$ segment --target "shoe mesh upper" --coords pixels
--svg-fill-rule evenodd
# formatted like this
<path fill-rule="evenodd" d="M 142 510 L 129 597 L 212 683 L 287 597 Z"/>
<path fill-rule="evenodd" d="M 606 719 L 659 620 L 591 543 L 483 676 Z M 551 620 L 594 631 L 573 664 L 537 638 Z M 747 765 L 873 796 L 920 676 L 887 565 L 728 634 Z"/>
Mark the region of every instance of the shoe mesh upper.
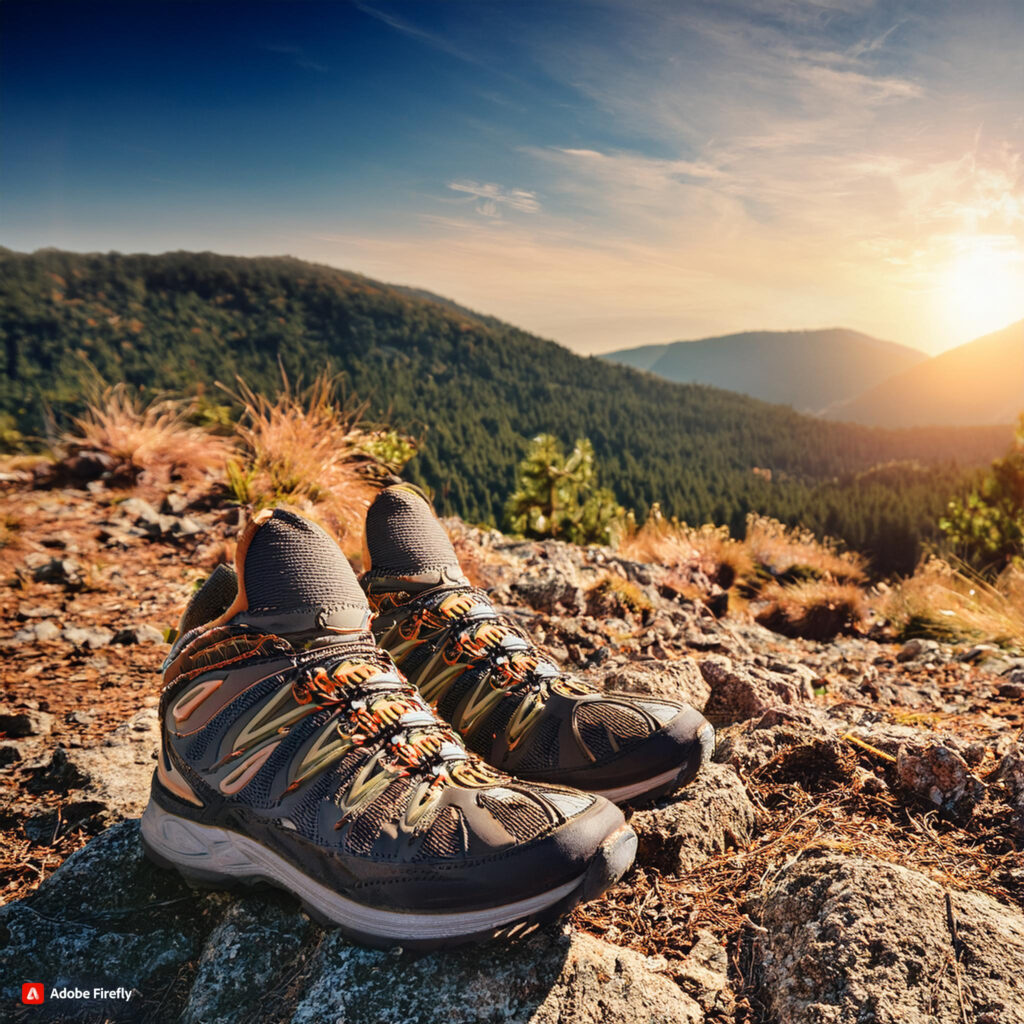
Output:
<path fill-rule="evenodd" d="M 179 625 L 179 633 L 183 635 L 195 628 L 212 620 L 227 610 L 236 597 L 238 586 L 237 575 L 234 570 L 225 564 L 219 564 L 191 600 L 182 616 Z"/>
<path fill-rule="evenodd" d="M 467 838 L 464 814 L 456 807 L 447 807 L 437 815 L 427 831 L 421 846 L 419 859 L 448 859 L 457 857 L 466 851 Z"/>
<path fill-rule="evenodd" d="M 524 840 L 544 829 L 550 821 L 537 804 L 527 799 L 498 799 L 484 791 L 478 800 L 515 839 Z"/>
<path fill-rule="evenodd" d="M 310 609 L 331 609 L 366 606 L 366 599 L 348 562 L 334 541 L 319 527 L 290 512 L 278 509 L 253 535 L 246 553 L 244 569 L 244 583 L 250 611 L 258 613 L 292 612 Z"/>
<path fill-rule="evenodd" d="M 382 491 L 373 502 L 366 516 L 366 544 L 371 560 L 371 574 L 416 575 L 427 571 L 449 568 L 461 575 L 456 554 L 443 528 L 431 513 L 426 500 L 415 493 L 402 487 L 394 487 Z"/>
<path fill-rule="evenodd" d="M 413 784 L 409 778 L 399 778 L 389 784 L 382 794 L 372 801 L 361 814 L 356 817 L 346 837 L 346 847 L 356 853 L 369 854 L 378 838 L 385 823 L 397 817 L 404 809 Z"/>

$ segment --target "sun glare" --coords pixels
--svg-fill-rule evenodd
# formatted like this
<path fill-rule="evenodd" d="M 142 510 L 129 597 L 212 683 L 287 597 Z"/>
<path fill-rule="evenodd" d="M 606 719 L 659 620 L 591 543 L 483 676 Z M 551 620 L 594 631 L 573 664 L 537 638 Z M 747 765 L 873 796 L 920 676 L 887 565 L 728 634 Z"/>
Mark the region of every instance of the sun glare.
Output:
<path fill-rule="evenodd" d="M 942 276 L 940 297 L 950 328 L 966 341 L 1005 326 L 1024 315 L 1024 255 L 1016 239 L 999 236 L 963 236 L 957 242 L 955 252 Z"/>

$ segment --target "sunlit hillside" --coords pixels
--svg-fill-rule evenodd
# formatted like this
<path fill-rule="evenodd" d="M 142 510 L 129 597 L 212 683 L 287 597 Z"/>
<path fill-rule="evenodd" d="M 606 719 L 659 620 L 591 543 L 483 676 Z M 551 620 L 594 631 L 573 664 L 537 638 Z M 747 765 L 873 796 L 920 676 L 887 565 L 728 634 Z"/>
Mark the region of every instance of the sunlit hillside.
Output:
<path fill-rule="evenodd" d="M 894 427 L 935 425 L 974 425 L 1012 422 L 1024 407 L 1024 319 L 1005 328 L 948 351 L 897 375 L 850 401 L 836 405 L 827 413 L 832 418 L 868 424 Z"/>

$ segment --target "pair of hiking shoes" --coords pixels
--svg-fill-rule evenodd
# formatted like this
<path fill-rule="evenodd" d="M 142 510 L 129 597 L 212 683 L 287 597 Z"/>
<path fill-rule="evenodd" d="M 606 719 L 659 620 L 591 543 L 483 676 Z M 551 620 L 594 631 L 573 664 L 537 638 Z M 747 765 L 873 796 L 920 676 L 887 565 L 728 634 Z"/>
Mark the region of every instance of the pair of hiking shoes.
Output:
<path fill-rule="evenodd" d="M 637 840 L 615 803 L 669 792 L 691 780 L 712 752 L 714 730 L 695 709 L 676 701 L 596 692 L 560 670 L 519 626 L 496 612 L 485 594 L 465 579 L 449 539 L 422 494 L 407 484 L 382 490 L 367 513 L 363 576 L 358 580 L 336 543 L 319 527 L 281 508 L 256 514 L 239 539 L 234 570 L 219 565 L 188 605 L 166 662 L 160 712 L 162 741 L 150 799 L 140 827 L 149 858 L 201 886 L 267 882 L 293 893 L 313 916 L 370 945 L 429 948 L 522 933 L 600 894 L 629 868 Z"/>

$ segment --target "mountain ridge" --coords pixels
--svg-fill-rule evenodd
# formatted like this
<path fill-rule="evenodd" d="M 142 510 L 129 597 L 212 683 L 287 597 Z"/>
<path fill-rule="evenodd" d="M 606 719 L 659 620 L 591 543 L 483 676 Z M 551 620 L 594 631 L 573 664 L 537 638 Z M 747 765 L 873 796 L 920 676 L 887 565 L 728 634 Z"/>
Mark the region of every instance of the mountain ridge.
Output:
<path fill-rule="evenodd" d="M 719 387 L 766 401 L 791 406 L 799 411 L 814 414 L 859 394 L 894 375 L 927 360 L 927 355 L 919 350 L 847 328 L 824 328 L 813 330 L 773 331 L 748 331 L 603 353 L 601 358 L 639 369 L 678 383 L 690 382 Z"/>
<path fill-rule="evenodd" d="M 829 407 L 824 414 L 830 419 L 889 427 L 924 426 L 940 422 L 946 425 L 977 425 L 1013 422 L 1024 408 L 1024 323 L 1024 319 L 946 351 L 907 371 L 899 373 L 852 398 Z"/>

